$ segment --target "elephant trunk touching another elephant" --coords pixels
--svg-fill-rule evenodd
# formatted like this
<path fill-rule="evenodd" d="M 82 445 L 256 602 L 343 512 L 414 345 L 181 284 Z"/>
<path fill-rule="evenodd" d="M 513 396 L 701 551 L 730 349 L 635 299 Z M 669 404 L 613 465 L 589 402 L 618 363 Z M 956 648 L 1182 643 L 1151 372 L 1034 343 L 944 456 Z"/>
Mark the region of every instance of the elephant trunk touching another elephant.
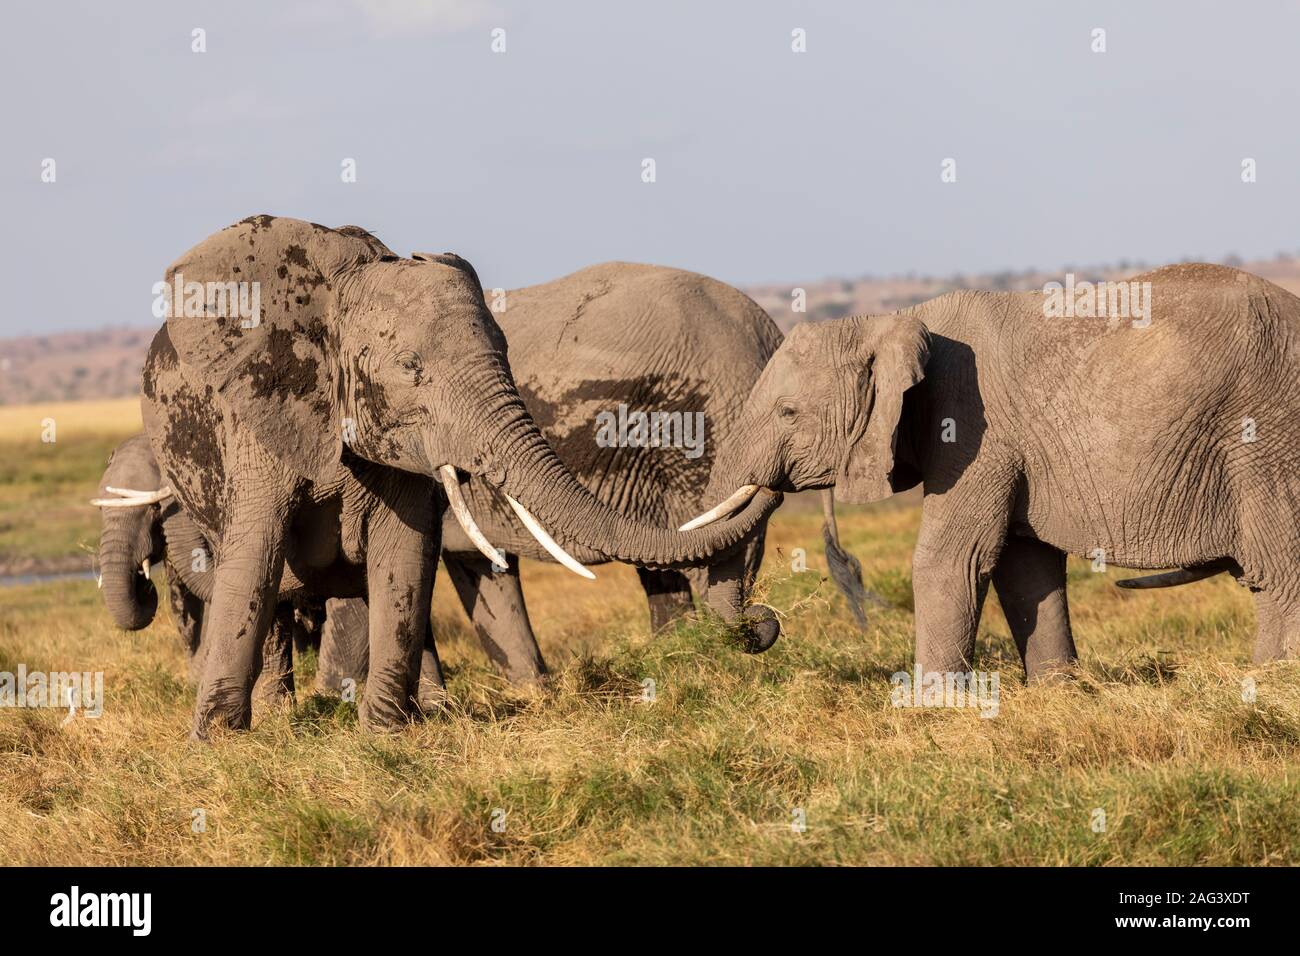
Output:
<path fill-rule="evenodd" d="M 1182 569 L 1125 583 L 1129 587 L 1173 586 L 1227 571 L 1253 592 L 1259 613 L 1255 660 L 1300 656 L 1300 434 L 1293 410 L 1300 405 L 1300 298 L 1262 279 L 1227 267 L 1182 263 L 1131 280 L 1149 285 L 1151 308 L 1141 323 L 1118 316 L 1061 316 L 1044 293 L 956 292 L 888 316 L 863 316 L 796 327 L 756 383 L 719 467 L 732 486 L 713 490 L 716 502 L 742 484 L 789 490 L 832 487 L 845 500 L 867 502 L 920 483 L 925 490 L 921 531 L 913 556 L 918 666 L 928 673 L 970 669 L 981 608 L 990 582 L 997 592 L 1030 677 L 1049 676 L 1075 660 L 1065 589 L 1065 553 L 1120 567 Z"/>
<path fill-rule="evenodd" d="M 376 729 L 398 726 L 417 704 L 445 497 L 436 490 L 447 468 L 478 476 L 522 505 L 560 544 L 575 542 L 621 559 L 661 567 L 692 563 L 742 542 L 766 516 L 774 498 L 763 496 L 727 525 L 682 535 L 628 517 L 596 498 L 575 479 L 547 443 L 518 393 L 506 357 L 506 342 L 487 309 L 474 268 L 454 254 L 401 259 L 363 229 L 335 229 L 291 219 L 255 215 L 208 238 L 169 267 L 163 288 L 219 289 L 257 282 L 261 307 L 255 316 L 230 309 L 231 298 L 173 300 L 166 324 L 155 337 L 145 364 L 143 415 L 164 479 L 217 553 L 206 639 L 211 643 L 195 709 L 193 735 L 203 739 L 215 723 L 243 729 L 251 722 L 250 691 L 278 599 L 299 594 L 318 598 L 366 596 L 369 610 L 369 674 L 359 713 L 364 725 Z M 430 644 L 427 681 L 441 691 L 441 672 Z"/>

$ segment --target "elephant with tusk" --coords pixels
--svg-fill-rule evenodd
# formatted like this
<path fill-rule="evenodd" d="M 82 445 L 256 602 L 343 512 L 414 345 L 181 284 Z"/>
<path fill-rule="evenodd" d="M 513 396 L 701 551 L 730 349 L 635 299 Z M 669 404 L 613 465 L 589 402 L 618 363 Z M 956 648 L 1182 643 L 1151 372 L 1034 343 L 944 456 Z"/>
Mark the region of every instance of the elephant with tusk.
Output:
<path fill-rule="evenodd" d="M 594 496 L 622 513 L 665 526 L 677 526 L 703 506 L 716 451 L 740 414 L 745 399 L 782 337 L 765 311 L 740 291 L 703 275 L 659 266 L 612 262 L 592 266 L 545 284 L 486 295 L 509 346 L 512 371 L 523 401 L 564 464 Z M 568 563 L 538 538 L 515 502 L 476 477 L 443 521 L 441 558 L 487 654 L 510 680 L 526 684 L 543 678 L 547 669 L 533 632 L 519 578 L 519 556 Z M 648 602 L 651 631 L 658 631 L 693 608 L 692 588 L 722 620 L 734 623 L 743 648 L 754 653 L 769 649 L 781 631 L 772 609 L 749 603 L 749 591 L 762 559 L 766 520 L 738 546 L 680 570 L 637 569 Z M 841 551 L 827 491 L 827 561 L 864 627 L 861 605 L 865 594 L 852 559 Z M 462 529 L 458 514 L 471 506 L 483 534 L 507 553 L 497 566 Z M 567 539 L 563 545 L 587 565 L 608 561 L 610 556 Z M 330 636 L 359 644 L 343 658 L 364 656 L 364 632 L 331 629 Z"/>
<path fill-rule="evenodd" d="M 833 487 L 844 500 L 868 502 L 920 483 L 924 491 L 922 526 L 913 557 L 917 663 L 926 673 L 970 670 L 985 591 L 993 583 L 1031 679 L 1051 675 L 1075 661 L 1065 589 L 1065 554 L 1072 553 L 1122 567 L 1183 569 L 1127 585 L 1178 585 L 1227 571 L 1253 592 L 1259 613 L 1255 660 L 1300 656 L 1300 421 L 1300 298 L 1262 279 L 1228 267 L 1182 263 L 1132 279 L 1151 291 L 1142 321 L 1053 307 L 1050 293 L 955 292 L 888 316 L 865 316 L 796 327 L 760 376 L 714 470 L 728 482 L 712 489 L 711 501 L 726 500 L 686 526 L 698 527 L 743 505 L 752 493 Z"/>
<path fill-rule="evenodd" d="M 212 589 L 211 547 L 198 529 L 174 501 L 170 488 L 160 486 L 160 473 L 146 434 L 141 433 L 125 440 L 113 451 L 100 482 L 100 496 L 89 502 L 102 510 L 102 528 L 98 554 L 98 579 L 102 598 L 115 624 L 125 630 L 138 630 L 150 625 L 157 611 L 157 592 L 151 579 L 153 567 L 165 566 L 170 611 L 188 661 L 191 681 L 198 682 L 207 646 L 202 639 L 204 614 Z M 320 640 L 324 610 L 321 603 L 302 600 L 279 607 L 263 646 L 260 696 L 271 704 L 294 697 L 292 653 Z"/>
<path fill-rule="evenodd" d="M 192 735 L 203 740 L 214 725 L 247 728 L 258 655 L 278 599 L 285 595 L 367 598 L 370 668 L 359 710 L 363 727 L 379 731 L 405 723 L 416 704 L 443 510 L 461 494 L 464 475 L 478 476 L 514 502 L 540 539 L 575 542 L 612 558 L 662 568 L 690 565 L 739 544 L 770 511 L 777 496 L 760 495 L 734 521 L 684 535 L 620 513 L 591 495 L 555 455 L 530 415 L 511 376 L 504 338 L 488 310 L 474 268 L 454 254 L 403 260 L 359 227 L 335 228 L 259 214 L 207 238 L 171 265 L 160 287 L 172 293 L 166 323 L 155 337 L 145 362 L 142 411 L 163 481 L 217 552 L 206 639 L 210 644 L 196 704 Z M 489 560 L 501 559 L 467 508 L 454 509 L 465 533 Z M 435 651 L 423 661 L 427 680 L 441 686 Z"/>

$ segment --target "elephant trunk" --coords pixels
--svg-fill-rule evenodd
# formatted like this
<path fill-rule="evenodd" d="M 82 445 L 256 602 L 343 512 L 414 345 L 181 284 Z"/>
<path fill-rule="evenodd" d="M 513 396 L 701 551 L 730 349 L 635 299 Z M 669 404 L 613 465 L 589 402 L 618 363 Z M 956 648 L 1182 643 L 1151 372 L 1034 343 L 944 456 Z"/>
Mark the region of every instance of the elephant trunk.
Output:
<path fill-rule="evenodd" d="M 703 564 L 710 556 L 734 547 L 757 527 L 779 503 L 780 497 L 761 491 L 735 519 L 718 523 L 701 532 L 681 533 L 644 524 L 628 517 L 600 501 L 581 485 L 550 447 L 519 396 L 504 364 L 497 369 L 497 398 L 489 415 L 478 419 L 473 433 L 490 436 L 482 460 L 468 470 L 480 471 L 488 482 L 520 503 L 560 543 L 582 544 L 611 559 L 653 568 L 672 568 Z"/>
<path fill-rule="evenodd" d="M 147 553 L 139 555 L 136 537 L 119 521 L 105 515 L 105 524 L 99 544 L 99 559 L 104 602 L 117 626 L 126 630 L 138 630 L 150 625 L 157 610 L 158 596 L 153 584 L 142 572 L 142 564 L 150 557 Z"/>

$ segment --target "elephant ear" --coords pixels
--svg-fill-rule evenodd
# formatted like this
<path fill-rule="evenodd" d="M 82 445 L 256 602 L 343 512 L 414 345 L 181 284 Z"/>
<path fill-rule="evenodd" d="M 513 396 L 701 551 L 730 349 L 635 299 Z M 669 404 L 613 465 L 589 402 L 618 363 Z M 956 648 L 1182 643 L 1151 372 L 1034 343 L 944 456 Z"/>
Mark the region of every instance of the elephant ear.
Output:
<path fill-rule="evenodd" d="M 870 409 L 854 440 L 850 440 L 848 452 L 836 480 L 836 497 L 851 503 L 865 503 L 887 497 L 899 489 L 893 480 L 899 426 L 905 393 L 922 379 L 929 352 L 928 332 L 922 322 L 909 316 L 862 320 L 862 350 L 855 366 L 860 369 L 858 383 L 863 407 Z"/>
<path fill-rule="evenodd" d="M 449 252 L 436 254 L 427 252 L 415 252 L 410 255 L 413 260 L 439 263 L 453 267 L 467 274 L 478 289 L 483 288 L 475 269 L 469 262 L 457 254 Z"/>
<path fill-rule="evenodd" d="M 305 221 L 261 215 L 248 218 L 202 241 L 169 267 L 166 274 L 170 307 L 166 328 L 180 359 L 200 381 L 227 400 L 241 426 L 247 426 L 270 453 L 292 470 L 313 480 L 326 476 L 341 456 L 342 436 L 336 392 L 338 337 L 337 285 L 356 265 L 393 255 L 377 238 L 354 226 L 337 231 Z"/>

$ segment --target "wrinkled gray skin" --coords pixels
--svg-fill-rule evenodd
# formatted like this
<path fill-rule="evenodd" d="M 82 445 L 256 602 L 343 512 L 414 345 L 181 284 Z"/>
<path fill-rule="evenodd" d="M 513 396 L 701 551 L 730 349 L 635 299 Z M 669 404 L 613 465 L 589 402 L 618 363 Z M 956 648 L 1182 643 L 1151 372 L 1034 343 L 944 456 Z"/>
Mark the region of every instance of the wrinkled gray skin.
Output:
<path fill-rule="evenodd" d="M 212 587 L 210 548 L 195 524 L 182 512 L 172 498 L 162 502 L 130 508 L 101 508 L 102 528 L 98 555 L 102 598 L 116 625 L 126 630 L 139 630 L 151 624 L 158 604 L 154 583 L 142 573 L 146 559 L 153 568 L 165 564 L 169 607 L 188 660 L 191 679 L 198 682 L 207 646 L 201 641 L 204 612 Z M 309 607 L 294 609 L 291 604 L 277 619 L 264 644 L 261 696 L 269 702 L 293 697 L 292 650 L 310 641 L 310 632 L 319 625 L 320 610 Z M 113 499 L 108 487 L 153 491 L 161 488 L 161 476 L 146 433 L 124 440 L 112 453 L 99 485 L 99 499 Z"/>
<path fill-rule="evenodd" d="M 754 383 L 782 339 L 770 317 L 743 293 L 714 279 L 670 268 L 616 262 L 592 266 L 556 281 L 487 297 L 509 345 L 512 371 L 526 406 L 561 460 L 597 498 L 627 515 L 674 528 L 706 508 L 705 493 L 719 437 L 728 433 Z M 486 481 L 476 479 L 468 483 L 473 509 L 488 539 L 510 554 L 507 571 L 494 573 L 451 515 L 444 516 L 442 558 L 464 608 L 490 657 L 513 682 L 534 682 L 547 671 L 531 627 L 519 578 L 518 556 L 552 561 Z M 781 631 L 769 608 L 745 604 L 763 555 L 765 523 L 730 553 L 713 555 L 706 565 L 681 571 L 637 570 L 648 601 L 653 632 L 692 609 L 692 582 L 713 611 L 729 622 L 748 616 L 738 635 L 747 651 L 767 650 Z M 618 414 L 620 403 L 632 411 L 704 415 L 703 443 L 694 431 L 690 457 L 682 447 L 603 447 L 597 440 L 601 413 Z M 836 579 L 850 595 L 862 585 L 838 545 L 830 513 L 827 547 Z M 576 542 L 562 541 L 578 559 L 593 566 L 608 557 Z M 364 632 L 339 631 L 340 638 L 364 642 Z"/>
<path fill-rule="evenodd" d="M 627 515 L 660 526 L 677 527 L 701 510 L 717 436 L 725 434 L 781 336 L 768 314 L 739 291 L 702 275 L 656 266 L 615 262 L 592 266 L 550 283 L 506 292 L 493 313 L 509 343 L 512 369 L 525 405 L 564 464 L 601 501 Z M 517 560 L 511 560 L 507 572 L 493 574 L 449 515 L 443 521 L 443 557 L 458 594 L 489 655 L 514 680 L 531 680 L 546 672 L 529 623 L 519 585 Z M 689 458 L 680 447 L 603 447 L 597 442 L 599 413 L 618 414 L 620 402 L 631 411 L 704 414 L 704 439 L 699 457 Z M 765 520 L 743 544 L 702 564 L 695 575 L 713 610 L 730 622 L 745 612 L 745 596 L 762 560 Z M 469 487 L 488 538 L 513 556 L 550 560 L 487 483 L 475 480 Z M 649 603 L 652 629 L 659 630 L 692 607 L 691 587 L 685 572 L 637 569 Z M 746 641 L 752 651 L 766 650 L 779 636 L 779 624 L 769 608 L 755 606 Z M 581 562 L 598 565 L 610 556 L 563 540 Z"/>
<path fill-rule="evenodd" d="M 1051 674 L 1075 659 L 1066 600 L 1064 554 L 1091 556 L 1101 548 L 1107 563 L 1128 568 L 1226 569 L 1254 593 L 1258 611 L 1257 661 L 1300 655 L 1300 361 L 1300 299 L 1271 283 L 1231 268 L 1199 264 L 1165 267 L 1131 280 L 1152 283 L 1150 326 L 1096 318 L 1045 318 L 1043 293 L 956 292 L 888 317 L 861 317 L 797 327 L 765 369 L 715 470 L 714 501 L 745 481 L 787 491 L 834 486 L 838 497 L 865 503 L 921 482 L 924 490 L 923 521 L 913 560 L 918 665 L 926 672 L 970 669 L 980 613 L 989 581 L 997 588 L 1030 678 Z M 1243 420 L 1255 421 L 1257 440 L 1243 441 Z"/>
<path fill-rule="evenodd" d="M 561 541 L 578 541 L 612 557 L 662 567 L 698 563 L 702 557 L 736 545 L 771 511 L 774 496 L 762 495 L 734 520 L 699 533 L 679 534 L 625 517 L 592 497 L 555 456 L 525 408 L 508 369 L 504 339 L 484 303 L 481 287 L 470 265 L 452 254 L 419 261 L 399 258 L 363 229 L 333 229 L 297 220 L 256 215 L 209 237 L 168 268 L 168 283 L 259 283 L 260 315 L 256 322 L 214 299 L 204 315 L 172 314 L 152 344 L 145 363 L 143 415 L 164 480 L 217 554 L 206 638 L 210 645 L 196 704 L 193 735 L 203 739 L 213 725 L 249 726 L 251 686 L 278 598 L 297 595 L 368 598 L 369 673 L 359 710 L 363 727 L 388 730 L 405 722 L 415 707 L 445 498 L 434 481 L 444 464 L 482 477 L 512 495 Z M 425 669 L 441 685 L 436 656 Z"/>

